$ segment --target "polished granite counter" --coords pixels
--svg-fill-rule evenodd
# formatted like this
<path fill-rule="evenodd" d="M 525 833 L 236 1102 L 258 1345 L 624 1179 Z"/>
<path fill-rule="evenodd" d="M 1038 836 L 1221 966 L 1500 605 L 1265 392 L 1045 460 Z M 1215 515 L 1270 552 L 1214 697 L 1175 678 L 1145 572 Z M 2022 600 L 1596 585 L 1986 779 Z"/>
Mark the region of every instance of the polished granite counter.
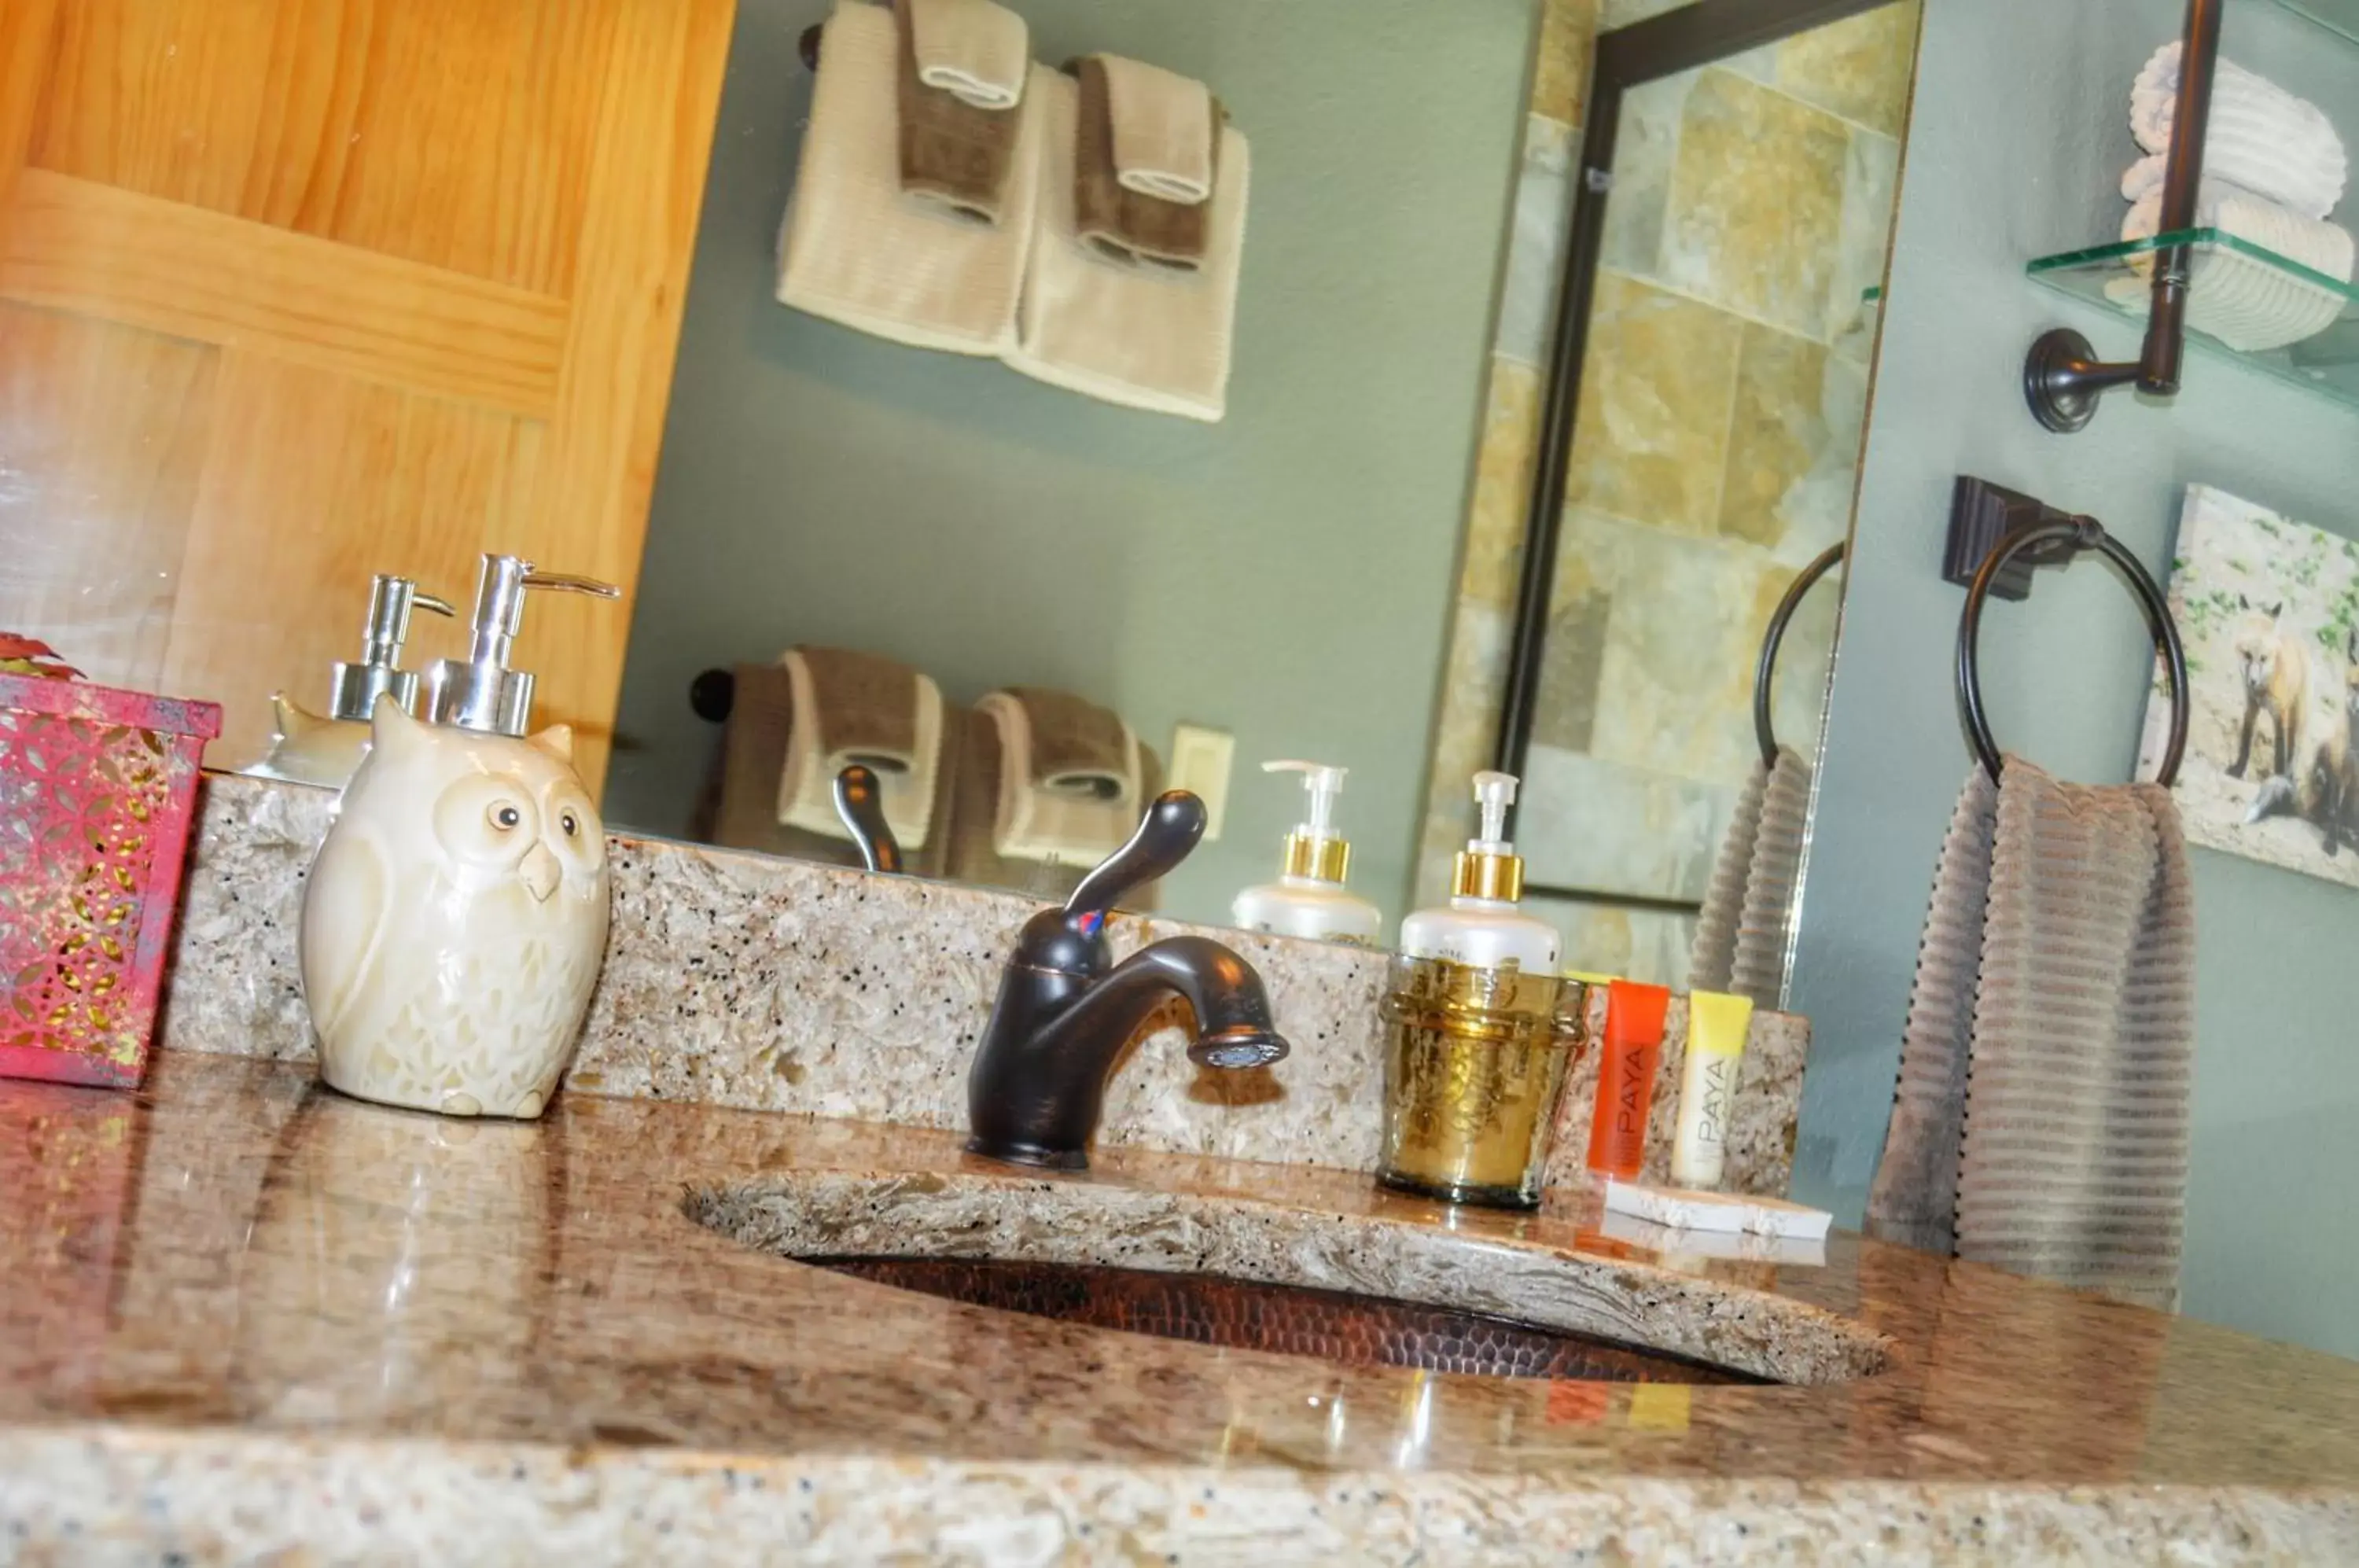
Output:
<path fill-rule="evenodd" d="M 974 1563 L 1709 1561 L 2359 1561 L 2359 1365 L 1839 1236 L 1819 1267 L 1742 1259 L 1684 1265 L 1600 1234 L 1593 1197 L 1560 1192 L 1536 1217 L 1452 1212 L 1377 1192 L 1362 1175 L 1130 1149 L 1107 1150 L 1087 1176 L 1049 1178 L 971 1160 L 950 1132 L 569 1094 L 541 1125 L 455 1123 L 367 1106 L 318 1089 L 307 1065 L 166 1052 L 139 1096 L 0 1081 L 0 1560 L 555 1560 L 636 1563 L 734 1556 L 861 1563 L 925 1555 Z M 761 1249 L 803 1243 L 822 1250 L 1010 1251 L 1092 1261 L 1171 1263 L 1397 1295 L 1425 1285 L 1753 1369 L 1801 1386 L 1702 1387 L 1473 1378 L 1226 1350 L 966 1307 L 797 1264 Z"/>

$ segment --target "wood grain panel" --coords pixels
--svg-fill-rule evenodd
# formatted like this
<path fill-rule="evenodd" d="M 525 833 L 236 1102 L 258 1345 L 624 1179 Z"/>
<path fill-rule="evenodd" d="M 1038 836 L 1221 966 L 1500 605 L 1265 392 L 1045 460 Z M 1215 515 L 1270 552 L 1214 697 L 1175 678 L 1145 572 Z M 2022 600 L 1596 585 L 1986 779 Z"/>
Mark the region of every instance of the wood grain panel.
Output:
<path fill-rule="evenodd" d="M 271 733 L 266 696 L 283 687 L 315 710 L 323 703 L 329 662 L 354 653 L 372 573 L 409 574 L 465 609 L 485 520 L 513 514 L 539 464 L 541 432 L 533 421 L 383 387 L 256 354 L 223 351 L 215 425 L 195 505 L 164 678 L 172 691 L 220 701 L 226 710 L 218 759 L 238 765 L 260 754 Z M 410 665 L 463 650 L 463 636 L 451 622 L 421 614 L 414 622 Z"/>
<path fill-rule="evenodd" d="M 556 410 L 550 419 L 549 474 L 535 525 L 517 550 L 553 568 L 584 572 L 627 585 L 636 581 L 733 13 L 732 0 L 681 0 L 669 5 L 625 5 L 606 74 L 592 185 L 581 231 L 582 256 Z M 582 732 L 575 763 L 594 793 L 603 784 L 626 643 L 629 606 L 545 594 L 520 646 L 520 659 L 543 673 L 542 700 L 549 716 L 575 723 Z"/>
<path fill-rule="evenodd" d="M 55 58 L 59 0 L 9 0 L 0 6 L 0 212 L 5 212 L 16 177 L 26 162 L 38 125 L 40 107 Z"/>
<path fill-rule="evenodd" d="M 0 328 L 31 318 L 53 323 L 20 343 L 0 401 L 0 484 L 16 450 L 38 452 L 43 477 L 0 525 L 49 550 L 0 597 L 0 614 L 63 614 L 60 645 L 78 648 L 166 616 L 170 631 L 106 652 L 120 678 L 224 702 L 228 727 L 212 761 L 250 761 L 266 742 L 273 688 L 319 702 L 329 661 L 352 652 L 371 573 L 402 572 L 463 604 L 483 550 L 634 584 L 732 17 L 733 0 L 0 0 Z M 516 662 L 541 677 L 541 714 L 582 730 L 582 772 L 600 785 L 629 624 L 627 608 L 560 598 L 534 604 Z M 126 594 L 149 573 L 170 590 L 156 610 L 111 609 L 74 594 Z M 420 619 L 411 664 L 461 649 L 461 629 Z"/>
<path fill-rule="evenodd" d="M 217 354 L 206 347 L 114 324 L 0 304 L 0 627 L 42 637 L 92 679 L 151 689 L 161 676 L 179 579 L 182 551 L 211 425 Z"/>
<path fill-rule="evenodd" d="M 526 414 L 544 413 L 554 405 L 569 313 L 564 301 L 34 168 L 24 171 L 0 223 L 0 298 L 87 314 L 224 346 L 248 348 L 382 384 L 427 391 Z"/>
<path fill-rule="evenodd" d="M 67 10 L 50 102 L 31 157 L 35 166 L 539 292 L 569 293 L 577 256 L 577 214 L 587 189 L 602 77 L 618 13 L 670 11 L 672 0 L 402 0 L 397 5 L 352 0 L 76 0 Z"/>

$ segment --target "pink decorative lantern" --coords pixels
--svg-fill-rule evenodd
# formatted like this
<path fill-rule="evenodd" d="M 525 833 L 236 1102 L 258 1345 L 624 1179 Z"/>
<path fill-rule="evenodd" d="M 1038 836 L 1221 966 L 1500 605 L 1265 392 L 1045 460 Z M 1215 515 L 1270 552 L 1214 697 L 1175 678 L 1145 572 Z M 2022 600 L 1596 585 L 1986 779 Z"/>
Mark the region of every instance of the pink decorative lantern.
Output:
<path fill-rule="evenodd" d="M 205 741 L 221 733 L 221 709 L 214 703 L 159 697 L 42 674 L 0 673 L 0 1075 L 126 1087 L 139 1083 L 150 1046 Z M 0 636 L 0 645 L 33 646 Z"/>

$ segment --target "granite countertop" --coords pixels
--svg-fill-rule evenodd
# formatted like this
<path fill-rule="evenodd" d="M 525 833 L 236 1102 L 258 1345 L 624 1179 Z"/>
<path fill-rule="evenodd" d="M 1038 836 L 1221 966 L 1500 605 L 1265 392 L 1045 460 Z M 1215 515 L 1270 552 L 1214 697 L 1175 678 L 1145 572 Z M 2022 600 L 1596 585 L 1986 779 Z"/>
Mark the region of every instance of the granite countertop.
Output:
<path fill-rule="evenodd" d="M 1363 1175 L 1114 1149 L 1087 1176 L 1050 1178 L 972 1161 L 945 1131 L 568 1094 L 539 1126 L 449 1123 L 336 1098 L 301 1064 L 165 1053 L 140 1095 L 0 1082 L 0 1559 L 512 1557 L 635 1563 L 735 1552 L 865 1562 L 920 1552 L 984 1563 L 2154 1559 L 2359 1559 L 2359 1365 L 1839 1235 L 1820 1268 L 1740 1261 L 1685 1266 L 1598 1235 L 1593 1196 L 1562 1192 L 1539 1216 L 1457 1214 L 1377 1192 Z M 960 1236 L 1108 1262 L 1163 1254 L 1376 1288 L 1424 1269 L 1474 1303 L 1530 1292 L 1585 1322 L 1649 1323 L 1666 1345 L 1805 1381 L 1801 1387 L 1685 1387 L 1475 1378 L 1329 1365 L 990 1312 L 799 1265 L 758 1249 L 817 1225 L 841 1251 L 897 1236 L 954 1251 Z"/>

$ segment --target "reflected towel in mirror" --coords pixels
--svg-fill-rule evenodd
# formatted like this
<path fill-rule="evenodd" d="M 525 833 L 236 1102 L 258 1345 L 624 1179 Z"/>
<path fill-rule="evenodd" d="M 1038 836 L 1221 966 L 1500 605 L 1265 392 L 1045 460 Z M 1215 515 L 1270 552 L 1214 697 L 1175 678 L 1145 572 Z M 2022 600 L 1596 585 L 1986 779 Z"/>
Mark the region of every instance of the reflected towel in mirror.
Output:
<path fill-rule="evenodd" d="M 1790 747 L 1779 746 L 1774 768 L 1756 761 L 1735 805 L 1699 918 L 1692 945 L 1688 984 L 1693 989 L 1743 996 L 1765 1009 L 1779 1007 L 1792 910 L 1805 839 L 1812 779 L 1810 765 Z"/>
<path fill-rule="evenodd" d="M 1000 760 L 992 828 L 994 852 L 1003 859 L 1041 861 L 1086 870 L 1121 846 L 1136 830 L 1147 800 L 1145 748 L 1120 718 L 1069 694 L 1027 688 L 992 692 L 976 706 L 980 718 L 996 730 Z M 1107 728 L 1114 735 L 1110 746 L 1097 731 Z"/>
<path fill-rule="evenodd" d="M 777 298 L 784 304 L 870 333 L 915 346 L 980 355 L 1002 354 L 1016 345 L 1016 307 L 1035 233 L 1041 124 L 1035 91 L 1017 108 L 1017 140 L 995 227 L 983 224 L 904 194 L 901 184 L 897 103 L 899 33 L 889 8 L 845 0 L 827 22 L 798 175 L 782 224 Z"/>
<path fill-rule="evenodd" d="M 922 850 L 934 831 L 943 729 L 943 703 L 938 685 L 929 677 L 889 659 L 849 650 L 799 647 L 784 655 L 790 704 L 785 757 L 777 789 L 777 816 L 784 825 L 823 835 L 844 835 L 834 800 L 834 780 L 843 768 L 858 762 L 878 774 L 881 809 L 895 837 L 906 851 Z"/>
<path fill-rule="evenodd" d="M 984 0 L 892 0 L 899 38 L 897 96 L 900 180 L 903 192 L 913 200 L 938 204 L 967 221 L 997 225 L 1016 153 L 1021 117 L 1012 111 L 1018 95 L 1011 91 L 1005 103 L 982 106 L 970 95 L 928 83 L 923 75 L 919 45 L 926 15 L 945 5 L 954 12 L 1001 10 Z M 1020 43 L 1024 30 L 1020 17 L 1013 19 Z"/>
<path fill-rule="evenodd" d="M 1139 194 L 1187 206 L 1207 202 L 1215 190 L 1217 115 L 1210 90 L 1202 82 L 1147 63 L 1114 55 L 1100 55 L 1105 79 L 1113 160 L 1120 185 Z"/>
<path fill-rule="evenodd" d="M 1115 404 L 1213 422 L 1223 417 L 1249 187 L 1249 151 L 1245 137 L 1234 125 L 1223 128 L 1202 269 L 1193 276 L 1122 266 L 1099 256 L 1081 239 L 1075 201 L 1079 83 L 1053 72 L 1036 77 L 1027 103 L 1038 119 L 1037 235 L 1023 287 L 1017 343 L 1001 354 L 1006 364 L 1035 378 Z"/>
<path fill-rule="evenodd" d="M 895 0 L 895 7 L 904 20 L 919 80 L 928 88 L 946 92 L 971 107 L 992 112 L 1006 112 L 1019 104 L 1030 68 L 1028 28 L 1022 16 L 988 0 Z"/>

